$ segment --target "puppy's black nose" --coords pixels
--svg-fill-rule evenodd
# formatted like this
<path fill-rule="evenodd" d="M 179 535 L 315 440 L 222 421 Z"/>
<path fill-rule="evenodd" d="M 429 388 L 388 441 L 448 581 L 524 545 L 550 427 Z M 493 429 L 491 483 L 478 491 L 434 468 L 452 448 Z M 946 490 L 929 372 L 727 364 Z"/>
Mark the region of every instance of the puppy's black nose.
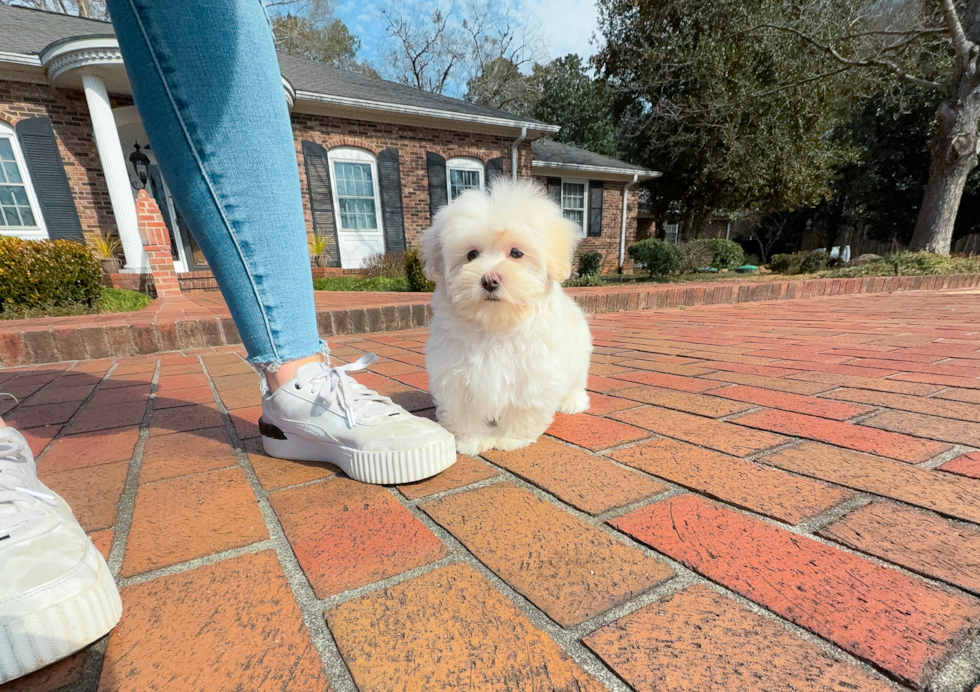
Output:
<path fill-rule="evenodd" d="M 496 272 L 490 272 L 482 277 L 481 284 L 486 291 L 493 293 L 499 286 L 501 282 L 501 277 Z"/>

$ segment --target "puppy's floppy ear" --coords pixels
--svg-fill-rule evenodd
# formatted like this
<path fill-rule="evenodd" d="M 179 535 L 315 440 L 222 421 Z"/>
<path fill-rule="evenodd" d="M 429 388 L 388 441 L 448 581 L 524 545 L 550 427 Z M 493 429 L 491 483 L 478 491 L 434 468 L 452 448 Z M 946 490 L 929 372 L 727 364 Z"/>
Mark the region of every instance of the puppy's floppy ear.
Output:
<path fill-rule="evenodd" d="M 560 283 L 568 279 L 572 271 L 572 259 L 575 248 L 580 240 L 578 226 L 573 222 L 565 218 L 556 210 L 546 231 L 546 247 L 548 255 L 546 265 L 549 277 Z"/>
<path fill-rule="evenodd" d="M 434 282 L 439 280 L 443 277 L 445 270 L 441 240 L 441 226 L 436 218 L 437 223 L 422 232 L 420 252 L 424 267 L 424 273 L 429 280 Z"/>

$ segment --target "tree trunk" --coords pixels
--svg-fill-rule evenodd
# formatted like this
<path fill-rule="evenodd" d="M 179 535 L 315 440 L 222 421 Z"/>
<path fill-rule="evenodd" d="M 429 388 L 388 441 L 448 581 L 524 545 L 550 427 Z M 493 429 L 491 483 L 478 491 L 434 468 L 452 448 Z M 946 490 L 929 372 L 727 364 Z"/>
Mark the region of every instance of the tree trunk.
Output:
<path fill-rule="evenodd" d="M 945 100 L 939 107 L 936 117 L 936 130 L 930 143 L 931 157 L 930 173 L 915 230 L 909 249 L 915 251 L 926 251 L 942 255 L 949 255 L 955 222 L 967 176 L 976 167 L 978 160 L 977 151 L 978 143 L 977 130 L 980 119 L 980 88 L 971 83 L 975 80 L 963 76 L 958 98 Z"/>

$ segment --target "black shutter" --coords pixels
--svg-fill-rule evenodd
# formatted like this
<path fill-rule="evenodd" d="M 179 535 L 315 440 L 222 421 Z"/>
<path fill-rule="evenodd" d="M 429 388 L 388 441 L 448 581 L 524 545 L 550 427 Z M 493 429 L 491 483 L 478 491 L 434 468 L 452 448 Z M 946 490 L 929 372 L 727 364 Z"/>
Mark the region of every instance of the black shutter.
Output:
<path fill-rule="evenodd" d="M 301 141 L 306 173 L 314 234 L 326 240 L 325 250 L 330 256 L 330 266 L 337 267 L 341 266 L 339 249 L 333 209 L 328 157 L 326 149 L 322 145 L 306 140 Z"/>
<path fill-rule="evenodd" d="M 491 159 L 486 162 L 487 180 L 488 186 L 493 184 L 497 179 L 503 177 L 503 157 L 497 157 Z"/>
<path fill-rule="evenodd" d="M 589 205 L 589 222 L 587 235 L 590 237 L 597 237 L 601 235 L 602 227 L 603 197 L 603 181 L 599 180 L 591 180 L 589 183 L 590 194 Z"/>
<path fill-rule="evenodd" d="M 406 246 L 403 219 L 402 192 L 400 174 L 399 152 L 397 148 L 389 148 L 381 151 L 378 155 L 379 187 L 380 192 L 386 251 L 391 252 L 405 252 Z"/>
<path fill-rule="evenodd" d="M 562 188 L 561 179 L 557 177 L 547 177 L 547 187 L 549 196 L 551 197 L 556 204 L 561 205 L 561 190 Z"/>
<path fill-rule="evenodd" d="M 430 220 L 440 208 L 448 204 L 447 178 L 446 159 L 442 156 L 433 152 L 426 152 L 426 161 L 428 177 L 428 185 Z"/>
<path fill-rule="evenodd" d="M 85 243 L 79 218 L 50 119 L 45 116 L 20 121 L 16 126 L 16 131 L 40 206 L 50 239 L 55 240 L 63 239 Z"/>

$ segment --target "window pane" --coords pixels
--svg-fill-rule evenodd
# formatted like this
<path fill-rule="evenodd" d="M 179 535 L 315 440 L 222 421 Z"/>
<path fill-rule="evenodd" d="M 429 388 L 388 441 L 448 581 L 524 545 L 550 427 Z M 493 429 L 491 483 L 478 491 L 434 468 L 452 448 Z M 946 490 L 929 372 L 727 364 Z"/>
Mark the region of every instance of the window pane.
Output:
<path fill-rule="evenodd" d="M 371 167 L 369 164 L 342 162 L 335 162 L 334 169 L 340 216 L 340 225 L 342 230 L 374 230 L 378 229 Z"/>
<path fill-rule="evenodd" d="M 35 226 L 37 225 L 33 214 L 29 206 L 21 207 L 19 209 L 22 222 L 21 225 L 26 226 Z"/>
<path fill-rule="evenodd" d="M 0 185 L 0 205 L 14 205 L 13 190 L 13 186 L 9 185 Z"/>
<path fill-rule="evenodd" d="M 9 186 L 13 194 L 13 200 L 15 204 L 23 206 L 29 206 L 29 202 L 26 190 L 23 186 Z"/>
<path fill-rule="evenodd" d="M 0 137 L 0 161 L 13 161 L 14 159 L 12 144 L 7 137 Z"/>
<path fill-rule="evenodd" d="M 341 226 L 343 230 L 357 230 L 364 229 L 373 230 L 377 229 L 376 213 L 373 199 L 340 198 L 339 203 L 341 215 Z"/>
<path fill-rule="evenodd" d="M 562 207 L 566 209 L 577 209 L 584 210 L 585 206 L 585 185 L 582 183 L 562 183 Z"/>
<path fill-rule="evenodd" d="M 2 166 L 2 170 L 0 170 L 0 182 L 21 183 L 23 182 L 16 162 L 11 160 L 12 161 L 3 161 Z M 5 170 L 6 176 L 3 175 Z M 5 176 L 7 180 L 3 180 Z"/>
<path fill-rule="evenodd" d="M 3 220 L 2 225 L 11 226 L 20 226 L 24 225 L 21 221 L 16 207 L 8 206 L 0 206 L 0 216 L 4 217 Z"/>
<path fill-rule="evenodd" d="M 464 191 L 470 189 L 480 189 L 480 175 L 479 171 L 471 170 L 449 169 L 450 181 L 451 198 L 455 199 Z"/>
<path fill-rule="evenodd" d="M 338 196 L 365 197 L 373 197 L 374 193 L 371 177 L 371 169 L 369 164 L 337 162 L 334 167 L 335 171 Z"/>
<path fill-rule="evenodd" d="M 565 218 L 573 221 L 578 224 L 580 228 L 583 226 L 584 212 L 580 210 L 572 210 L 566 209 L 562 211 Z"/>

